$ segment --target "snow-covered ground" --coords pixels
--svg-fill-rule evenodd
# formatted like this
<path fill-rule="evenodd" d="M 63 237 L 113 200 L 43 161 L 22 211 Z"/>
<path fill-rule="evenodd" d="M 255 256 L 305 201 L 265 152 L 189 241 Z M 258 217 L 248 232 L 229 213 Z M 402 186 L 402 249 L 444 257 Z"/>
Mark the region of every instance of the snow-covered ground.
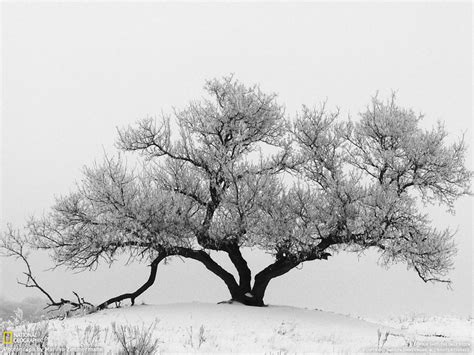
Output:
<path fill-rule="evenodd" d="M 188 303 L 186 304 L 154 305 L 139 305 L 106 310 L 86 315 L 79 315 L 61 320 L 57 319 L 42 323 L 44 332 L 48 333 L 47 347 L 51 349 L 66 348 L 90 353 L 94 350 L 107 353 L 118 353 L 122 348 L 118 339 L 122 334 L 122 340 L 128 342 L 127 346 L 132 347 L 143 336 L 142 343 L 156 343 L 155 352 L 207 352 L 280 352 L 343 353 L 387 351 L 394 352 L 422 351 L 453 352 L 471 352 L 472 334 L 472 319 L 427 318 L 423 320 L 409 319 L 377 323 L 328 312 L 282 306 L 248 307 L 237 304 L 216 304 Z M 25 334 L 42 328 L 39 324 L 24 324 L 13 329 L 13 333 Z M 387 337 L 383 347 L 378 346 L 379 334 L 381 339 Z"/>

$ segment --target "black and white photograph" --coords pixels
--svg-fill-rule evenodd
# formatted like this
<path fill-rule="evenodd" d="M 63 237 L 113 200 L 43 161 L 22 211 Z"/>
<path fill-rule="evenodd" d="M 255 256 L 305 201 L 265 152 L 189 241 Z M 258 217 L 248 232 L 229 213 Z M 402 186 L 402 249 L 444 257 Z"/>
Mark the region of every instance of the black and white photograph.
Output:
<path fill-rule="evenodd" d="M 1 1 L 0 240 L 0 354 L 268 354 L 473 353 L 473 170 L 472 1 L 84 1 Z"/>

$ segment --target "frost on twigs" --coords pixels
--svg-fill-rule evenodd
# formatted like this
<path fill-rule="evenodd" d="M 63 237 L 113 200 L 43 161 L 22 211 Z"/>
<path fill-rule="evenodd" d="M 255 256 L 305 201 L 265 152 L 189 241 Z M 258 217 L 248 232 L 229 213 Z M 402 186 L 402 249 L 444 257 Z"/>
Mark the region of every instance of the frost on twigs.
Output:
<path fill-rule="evenodd" d="M 442 124 L 430 130 L 421 128 L 422 116 L 397 104 L 395 96 L 384 102 L 375 96 L 357 120 L 342 120 L 339 109 L 330 111 L 326 103 L 316 106 L 304 106 L 295 117 L 289 117 L 275 95 L 264 93 L 259 86 L 247 86 L 230 76 L 207 81 L 204 88 L 207 96 L 158 119 L 145 118 L 130 126 L 118 130 L 117 146 L 123 153 L 87 168 L 76 190 L 58 198 L 48 215 L 30 220 L 24 236 L 17 240 L 8 237 L 5 245 L 9 255 L 22 257 L 11 246 L 20 247 L 27 241 L 31 248 L 49 251 L 56 266 L 92 270 L 100 263 L 113 263 L 119 255 L 126 254 L 130 261 L 146 262 L 150 268 L 148 279 L 138 289 L 111 298 L 96 306 L 99 310 L 128 299 L 132 303 L 155 282 L 158 266 L 173 257 L 189 258 L 199 262 L 225 283 L 233 300 L 248 305 L 263 306 L 266 289 L 270 281 L 312 260 L 328 260 L 331 255 L 341 250 L 361 253 L 370 248 L 379 251 L 383 265 L 403 262 L 423 280 L 449 283 L 448 275 L 456 250 L 451 230 L 434 230 L 429 219 L 420 208 L 420 204 L 440 203 L 452 212 L 456 199 L 469 193 L 472 172 L 465 167 L 466 145 L 463 139 L 450 144 Z M 271 264 L 253 274 L 242 253 L 242 248 L 259 248 L 275 257 Z M 237 278 L 212 257 L 215 251 L 226 253 L 238 273 Z M 127 168 L 124 154 L 135 154 L 142 162 L 134 169 Z M 35 286 L 35 281 L 29 270 L 28 283 Z"/>

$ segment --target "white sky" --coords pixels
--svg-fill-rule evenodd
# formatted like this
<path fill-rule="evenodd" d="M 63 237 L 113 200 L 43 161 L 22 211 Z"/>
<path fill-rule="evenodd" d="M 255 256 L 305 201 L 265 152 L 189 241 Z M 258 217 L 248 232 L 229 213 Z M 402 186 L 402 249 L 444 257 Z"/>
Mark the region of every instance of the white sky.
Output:
<path fill-rule="evenodd" d="M 467 142 L 472 142 L 471 81 L 472 60 L 471 43 L 471 5 L 444 3 L 271 3 L 249 4 L 93 3 L 19 4 L 3 2 L 2 7 L 2 44 L 1 227 L 8 221 L 20 227 L 28 216 L 45 212 L 56 196 L 72 190 L 84 165 L 102 157 L 104 151 L 112 152 L 116 134 L 115 127 L 127 125 L 143 117 L 169 111 L 203 95 L 202 87 L 206 79 L 234 73 L 238 79 L 248 84 L 260 83 L 263 90 L 277 93 L 291 116 L 304 104 L 313 105 L 327 98 L 329 106 L 340 106 L 344 114 L 358 115 L 377 90 L 386 97 L 392 90 L 398 90 L 399 102 L 427 114 L 424 123 L 427 127 L 445 120 L 447 129 L 457 137 L 465 130 Z M 402 264 L 387 270 L 376 265 L 377 256 L 339 255 L 328 260 L 306 263 L 301 271 L 295 270 L 271 283 L 266 296 L 266 302 L 332 310 L 338 312 L 368 315 L 414 312 L 470 314 L 472 305 L 472 198 L 463 198 L 456 204 L 457 215 L 447 215 L 442 208 L 428 208 L 437 227 L 458 227 L 456 269 L 452 274 L 455 290 L 449 291 L 442 285 L 426 285 Z M 73 289 L 92 301 L 101 301 L 117 293 L 135 290 L 148 277 L 145 265 L 103 267 L 96 273 L 73 274 L 58 270 L 53 273 L 40 272 L 49 266 L 47 258 L 41 256 L 31 259 L 41 281 L 57 297 L 70 296 Z M 170 265 L 160 266 L 157 282 L 143 297 L 148 303 L 191 301 L 214 302 L 229 298 L 224 284 L 195 262 L 174 260 Z M 22 263 L 1 259 L 0 295 L 14 299 L 41 294 L 15 284 L 23 269 Z M 262 267 L 271 260 L 260 252 L 250 252 L 252 265 Z"/>

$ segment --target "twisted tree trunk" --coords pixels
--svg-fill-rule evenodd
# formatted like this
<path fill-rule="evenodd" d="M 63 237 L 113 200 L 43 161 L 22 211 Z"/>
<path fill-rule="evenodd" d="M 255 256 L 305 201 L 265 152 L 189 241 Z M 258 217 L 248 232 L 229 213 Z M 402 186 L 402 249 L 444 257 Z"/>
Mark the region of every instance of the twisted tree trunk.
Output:
<path fill-rule="evenodd" d="M 196 250 L 183 247 L 175 247 L 166 252 L 162 250 L 157 258 L 153 260 L 148 280 L 138 289 L 134 292 L 130 293 L 126 293 L 112 298 L 97 306 L 97 309 L 104 309 L 110 304 L 122 301 L 129 298 L 134 306 L 135 299 L 152 286 L 155 280 L 158 266 L 160 262 L 169 256 L 176 255 L 196 260 L 203 264 L 205 267 L 217 276 L 225 283 L 231 296 L 231 300 L 250 306 L 265 306 L 264 301 L 264 297 L 267 287 L 271 280 L 288 272 L 304 261 L 319 259 L 326 259 L 331 254 L 321 251 L 327 248 L 328 244 L 326 240 L 324 243 L 320 243 L 319 247 L 307 255 L 303 258 L 298 258 L 294 256 L 278 256 L 276 261 L 259 272 L 255 277 L 253 288 L 251 285 L 251 272 L 238 246 L 234 244 L 227 245 L 225 250 L 228 254 L 239 275 L 239 282 L 237 282 L 233 275 L 227 271 L 211 258 L 209 254 L 203 250 Z"/>

